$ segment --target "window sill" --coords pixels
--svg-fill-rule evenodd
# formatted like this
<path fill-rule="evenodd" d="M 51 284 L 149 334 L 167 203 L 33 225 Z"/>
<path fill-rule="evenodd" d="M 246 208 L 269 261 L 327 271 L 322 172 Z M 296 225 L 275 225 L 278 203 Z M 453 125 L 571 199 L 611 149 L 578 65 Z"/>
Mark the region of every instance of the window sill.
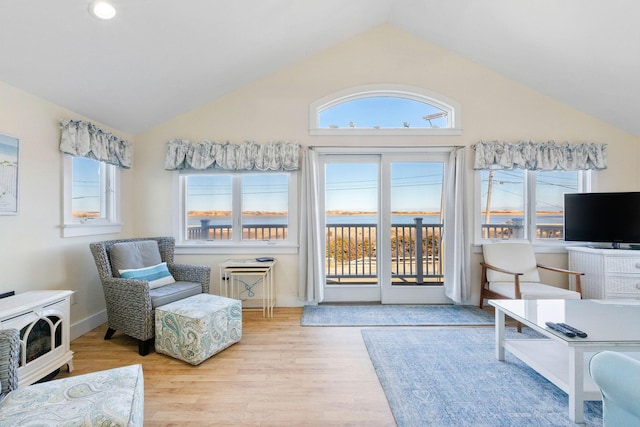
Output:
<path fill-rule="evenodd" d="M 345 128 L 331 129 L 318 128 L 314 129 L 310 129 L 308 133 L 312 136 L 373 136 L 377 135 L 382 136 L 440 136 L 445 136 L 449 135 L 456 136 L 462 135 L 462 129 L 456 128 L 435 128 L 383 129 Z"/>
<path fill-rule="evenodd" d="M 253 244 L 235 244 L 231 243 L 217 244 L 211 244 L 206 242 L 198 243 L 176 243 L 175 252 L 177 254 L 257 254 L 265 255 L 278 254 L 298 254 L 298 245 L 292 243 L 284 244 L 272 244 L 260 242 Z"/>
<path fill-rule="evenodd" d="M 567 253 L 566 246 L 572 246 L 563 241 L 556 241 L 554 242 L 533 242 L 534 253 Z M 530 242 L 527 240 L 504 240 L 494 241 L 489 240 L 479 243 L 474 243 L 472 251 L 477 254 L 482 254 L 482 246 L 483 244 L 516 242 Z"/>
<path fill-rule="evenodd" d="M 61 226 L 62 232 L 62 237 L 75 237 L 95 235 L 108 234 L 120 233 L 122 229 L 122 224 L 118 223 L 105 223 L 77 224 L 65 224 Z"/>

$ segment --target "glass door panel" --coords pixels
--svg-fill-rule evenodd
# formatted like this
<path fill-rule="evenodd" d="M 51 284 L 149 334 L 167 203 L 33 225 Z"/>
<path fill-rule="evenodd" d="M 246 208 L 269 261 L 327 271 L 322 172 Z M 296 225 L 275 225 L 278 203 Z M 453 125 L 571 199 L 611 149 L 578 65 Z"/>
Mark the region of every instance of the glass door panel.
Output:
<path fill-rule="evenodd" d="M 443 186 L 443 164 L 434 162 L 393 162 L 391 166 L 391 240 L 390 238 L 392 284 L 413 285 L 442 284 L 441 252 L 440 248 L 443 220 L 442 192 Z"/>
<path fill-rule="evenodd" d="M 380 301 L 380 295 L 376 252 L 378 235 L 379 211 L 379 156 L 339 156 L 339 158 L 328 158 L 324 165 L 325 245 L 325 268 L 326 276 L 325 301 Z"/>
<path fill-rule="evenodd" d="M 412 156 L 388 155 L 383 162 L 383 177 L 389 177 L 382 182 L 387 184 L 389 225 L 383 221 L 382 241 L 385 249 L 383 252 L 386 276 L 382 281 L 382 303 L 444 303 L 449 302 L 444 295 L 444 264 L 442 246 L 444 215 L 444 181 L 445 159 L 439 160 L 439 156 L 425 154 Z M 383 207 L 388 206 L 383 201 Z"/>

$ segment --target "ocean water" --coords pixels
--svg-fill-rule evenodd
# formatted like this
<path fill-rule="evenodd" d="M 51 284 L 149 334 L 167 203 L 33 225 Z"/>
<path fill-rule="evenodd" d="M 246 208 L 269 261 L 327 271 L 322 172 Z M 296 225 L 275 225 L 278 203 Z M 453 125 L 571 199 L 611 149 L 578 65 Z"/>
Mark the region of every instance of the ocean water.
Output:
<path fill-rule="evenodd" d="M 375 224 L 377 220 L 376 216 L 368 215 L 340 215 L 336 216 L 326 216 L 326 224 L 347 224 L 351 223 L 360 224 Z M 413 224 L 415 217 L 423 218 L 423 224 L 440 224 L 440 215 L 425 215 L 421 216 L 403 215 L 396 215 L 392 217 L 392 224 Z M 256 216 L 254 217 L 248 217 L 243 220 L 244 225 L 261 224 L 265 224 L 274 225 L 287 223 L 287 216 Z M 200 219 L 210 219 L 210 225 L 230 225 L 232 221 L 230 216 L 222 217 L 189 217 L 188 225 L 193 226 L 200 225 Z M 562 215 L 541 215 L 537 217 L 537 224 L 563 224 L 563 219 Z M 499 224 L 510 223 L 515 218 L 522 218 L 505 215 L 493 215 L 490 219 L 490 224 Z"/>

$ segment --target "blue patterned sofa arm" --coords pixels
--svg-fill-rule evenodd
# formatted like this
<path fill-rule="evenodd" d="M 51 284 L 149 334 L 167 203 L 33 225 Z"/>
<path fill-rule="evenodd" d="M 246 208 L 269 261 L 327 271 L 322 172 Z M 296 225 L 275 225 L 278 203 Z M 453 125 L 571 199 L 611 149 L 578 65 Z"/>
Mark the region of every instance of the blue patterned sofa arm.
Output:
<path fill-rule="evenodd" d="M 25 425 L 52 426 L 83 425 L 92 426 L 101 425 L 131 427 L 143 426 L 144 412 L 144 381 L 141 364 L 127 366 L 36 384 L 15 389 L 16 377 L 13 386 L 9 380 L 7 388 L 9 391 L 0 403 L 0 427 L 10 427 Z M 0 331 L 0 371 L 10 364 L 6 363 L 7 352 L 6 343 L 11 343 L 15 332 Z M 0 373 L 3 392 L 5 388 L 5 379 L 12 376 Z M 17 372 L 17 362 L 14 367 Z"/>

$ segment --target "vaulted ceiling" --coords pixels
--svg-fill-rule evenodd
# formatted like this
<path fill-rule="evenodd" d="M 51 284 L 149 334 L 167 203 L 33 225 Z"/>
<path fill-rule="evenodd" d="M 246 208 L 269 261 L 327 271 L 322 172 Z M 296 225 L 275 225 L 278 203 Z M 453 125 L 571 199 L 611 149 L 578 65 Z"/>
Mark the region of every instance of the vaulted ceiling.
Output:
<path fill-rule="evenodd" d="M 89 0 L 62 1 L 40 0 L 0 0 L 0 80 L 122 131 L 137 134 L 331 46 L 384 23 L 389 24 L 464 57 L 630 133 L 640 135 L 640 39 L 640 3 L 635 0 L 287 0 L 112 0 L 118 11 L 115 19 L 102 22 L 88 13 Z"/>

